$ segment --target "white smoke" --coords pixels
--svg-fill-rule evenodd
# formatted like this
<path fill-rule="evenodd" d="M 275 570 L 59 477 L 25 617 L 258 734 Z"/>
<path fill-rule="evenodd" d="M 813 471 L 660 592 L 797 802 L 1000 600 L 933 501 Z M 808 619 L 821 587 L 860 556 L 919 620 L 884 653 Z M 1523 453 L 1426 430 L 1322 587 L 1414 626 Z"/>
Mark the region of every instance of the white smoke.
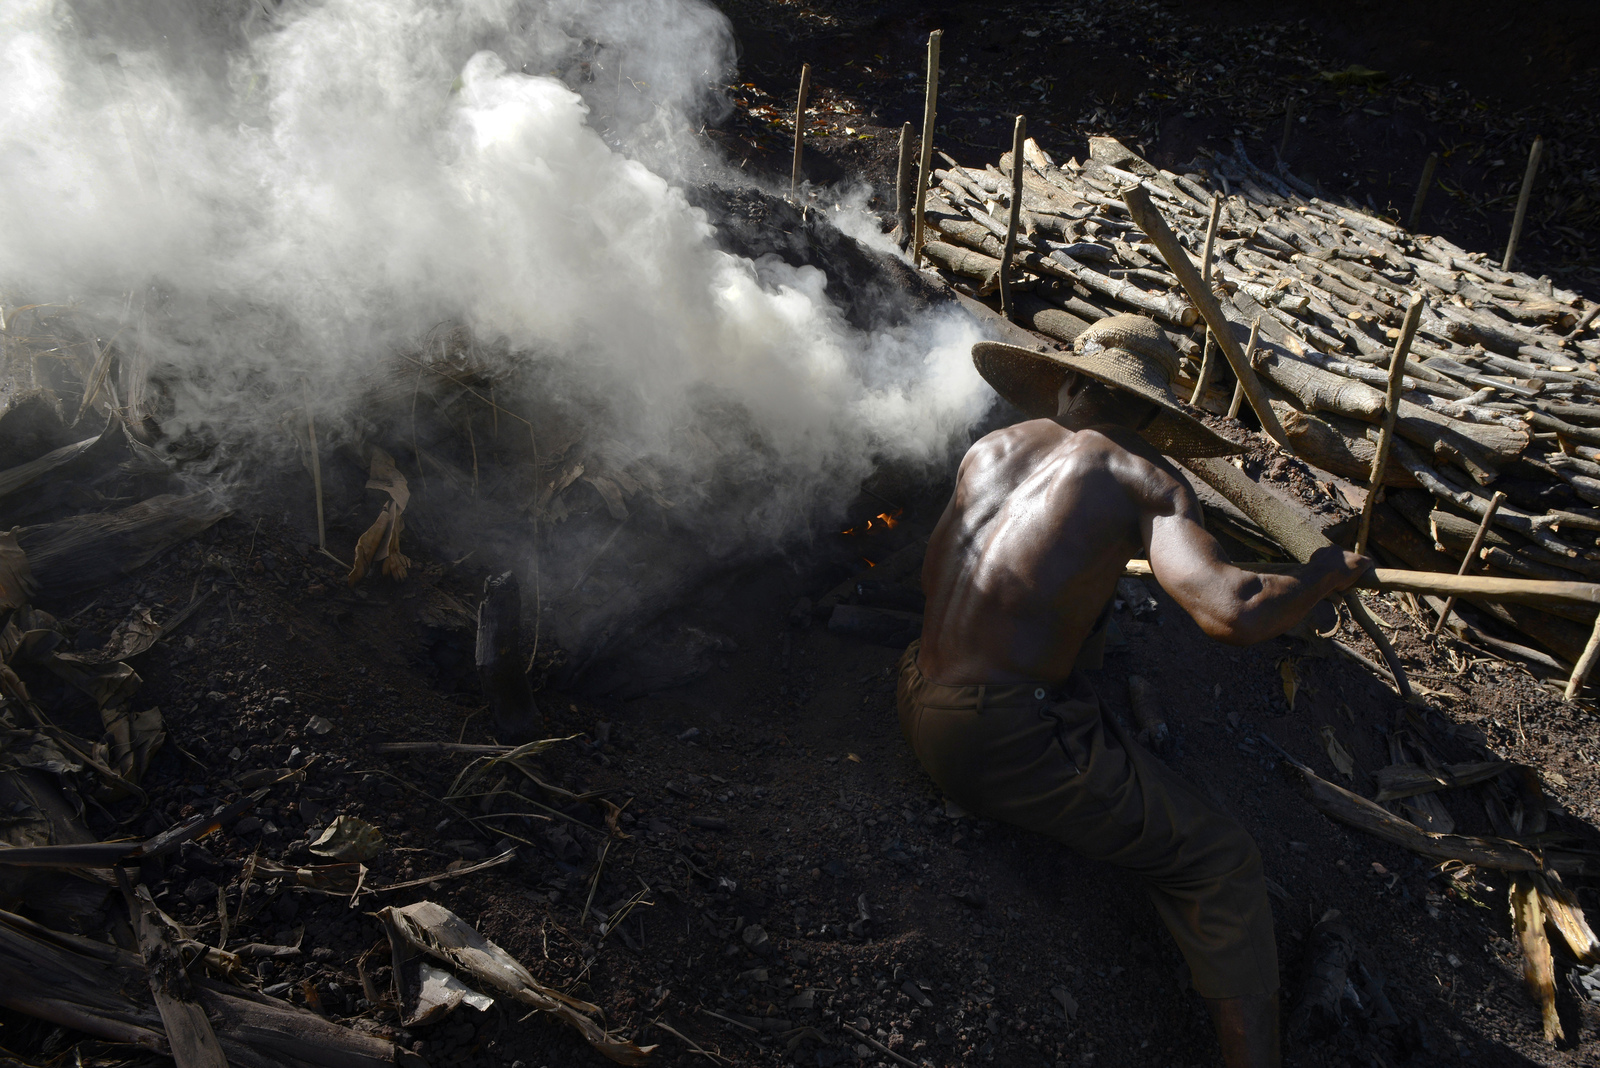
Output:
<path fill-rule="evenodd" d="M 748 536 L 778 537 L 824 500 L 847 500 L 876 459 L 941 459 L 988 402 L 968 356 L 977 328 L 957 313 L 871 332 L 851 328 L 829 297 L 821 271 L 735 257 L 717 249 L 710 224 L 661 173 L 686 173 L 695 151 L 691 123 L 720 106 L 713 87 L 729 72 L 733 38 L 724 17 L 698 0 L 325 0 L 319 3 L 182 5 L 4 0 L 0 12 L 0 299 L 115 301 L 159 288 L 167 329 L 145 341 L 183 384 L 167 432 L 208 424 L 250 435 L 252 403 L 265 395 L 310 396 L 330 426 L 347 416 L 362 383 L 396 349 L 450 318 L 514 351 L 560 362 L 574 387 L 606 401 L 604 436 L 660 469 L 693 481 L 710 464 L 684 432 L 716 405 L 740 409 L 757 441 L 743 462 L 771 487 Z M 559 80 L 588 62 L 583 97 Z"/>

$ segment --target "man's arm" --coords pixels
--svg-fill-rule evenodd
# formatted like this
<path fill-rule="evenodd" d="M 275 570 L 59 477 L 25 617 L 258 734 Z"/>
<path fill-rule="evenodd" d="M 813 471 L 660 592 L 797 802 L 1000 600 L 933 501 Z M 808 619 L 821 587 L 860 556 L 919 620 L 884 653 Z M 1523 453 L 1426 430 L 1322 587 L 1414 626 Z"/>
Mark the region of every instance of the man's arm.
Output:
<path fill-rule="evenodd" d="M 1247 645 L 1279 636 L 1299 621 L 1317 602 L 1332 593 L 1350 587 L 1371 565 L 1370 559 L 1330 546 L 1318 551 L 1296 573 L 1264 575 L 1242 570 L 1229 563 L 1218 541 L 1202 527 L 1200 504 L 1188 487 L 1176 481 L 1169 491 L 1161 493 L 1153 508 L 1145 514 L 1144 533 L 1151 570 L 1164 589 L 1193 617 L 1207 635 L 1226 644 Z"/>

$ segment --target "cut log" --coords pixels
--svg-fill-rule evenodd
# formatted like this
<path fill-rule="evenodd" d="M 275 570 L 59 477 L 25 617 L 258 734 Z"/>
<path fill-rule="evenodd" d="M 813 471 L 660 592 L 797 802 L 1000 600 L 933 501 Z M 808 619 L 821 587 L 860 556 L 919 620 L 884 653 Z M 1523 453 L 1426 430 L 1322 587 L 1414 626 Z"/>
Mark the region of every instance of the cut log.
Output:
<path fill-rule="evenodd" d="M 521 641 L 521 610 L 520 587 L 514 573 L 510 571 L 485 579 L 485 596 L 478 609 L 475 661 L 497 738 L 502 741 L 517 744 L 534 740 L 542 735 L 543 719 L 534 699 L 527 676 Z"/>
<path fill-rule="evenodd" d="M 1272 405 L 1283 426 L 1292 450 L 1303 459 L 1327 472 L 1354 480 L 1366 481 L 1371 476 L 1376 449 L 1365 436 L 1366 424 L 1332 415 L 1321 417 L 1302 412 L 1281 401 L 1271 401 Z M 1398 488 L 1413 488 L 1421 485 L 1410 473 L 1391 459 L 1385 469 L 1383 485 Z"/>
<path fill-rule="evenodd" d="M 998 287 L 1000 260 L 969 249 L 939 241 L 928 241 L 923 245 L 922 254 L 935 265 L 954 274 L 978 280 L 980 294 L 991 292 Z"/>
<path fill-rule="evenodd" d="M 1092 322 L 1029 294 L 1018 294 L 1016 300 L 1016 321 L 1023 326 L 1068 344 L 1072 343 Z"/>

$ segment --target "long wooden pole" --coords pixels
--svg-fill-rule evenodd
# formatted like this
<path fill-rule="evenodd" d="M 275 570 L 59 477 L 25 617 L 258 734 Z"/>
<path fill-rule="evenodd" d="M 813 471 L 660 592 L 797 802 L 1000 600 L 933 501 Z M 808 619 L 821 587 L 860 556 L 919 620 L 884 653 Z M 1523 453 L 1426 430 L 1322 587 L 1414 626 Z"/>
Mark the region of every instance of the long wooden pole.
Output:
<path fill-rule="evenodd" d="M 1407 230 L 1415 232 L 1419 224 L 1425 200 L 1433 182 L 1439 160 L 1438 152 L 1429 154 L 1423 168 L 1418 189 L 1407 222 Z"/>
<path fill-rule="evenodd" d="M 1533 184 L 1542 154 L 1543 146 L 1542 135 L 1535 138 L 1530 151 L 1527 167 L 1516 207 L 1511 231 L 1502 264 L 1502 271 L 1509 271 L 1524 222 Z"/>
<path fill-rule="evenodd" d="M 1123 190 L 1122 198 L 1133 220 L 1152 241 L 1209 327 L 1233 369 L 1265 432 L 1282 447 L 1292 452 L 1285 431 L 1269 404 L 1267 395 L 1255 371 L 1241 350 L 1219 303 L 1200 275 L 1145 189 L 1138 184 Z"/>
<path fill-rule="evenodd" d="M 1478 554 L 1495 515 L 1506 496 L 1503 492 L 1497 491 L 1493 496 L 1485 511 L 1484 515 L 1458 571 L 1458 575 L 1465 575 L 1476 566 Z M 1454 608 L 1457 598 L 1451 595 L 1447 600 L 1430 634 L 1438 635 L 1446 624 Z"/>
<path fill-rule="evenodd" d="M 1397 569 L 1373 568 L 1355 583 L 1355 587 L 1383 592 L 1402 592 L 1441 597 L 1467 597 L 1486 601 L 1537 605 L 1565 604 L 1600 605 L 1600 583 L 1509 578 L 1495 576 L 1465 575 Z M 1292 572 L 1306 565 L 1295 563 L 1271 563 L 1245 562 L 1232 565 L 1240 569 L 1263 574 Z M 1126 575 L 1154 576 L 1148 561 L 1135 559 L 1124 566 Z"/>
<path fill-rule="evenodd" d="M 1008 319 L 1013 318 L 1015 310 L 1011 289 L 1012 261 L 1015 255 L 1022 201 L 1024 164 L 1023 159 L 1023 146 L 1026 136 L 1026 116 L 1018 114 L 1015 120 L 1011 165 L 1012 169 L 1012 186 L 1007 229 L 999 273 L 999 282 L 1002 312 Z"/>
<path fill-rule="evenodd" d="M 915 202 L 914 233 L 912 247 L 912 263 L 920 266 L 925 229 L 924 205 L 930 177 L 933 146 L 933 134 L 936 110 L 940 44 L 943 30 L 935 30 L 930 33 L 928 41 L 928 63 L 925 101 Z"/>
<path fill-rule="evenodd" d="M 1369 489 L 1361 517 L 1354 552 L 1365 555 L 1370 532 L 1372 517 L 1380 496 L 1396 425 L 1407 356 L 1417 329 L 1424 300 L 1422 293 L 1417 293 L 1409 304 L 1398 341 L 1392 357 L 1386 397 L 1384 419 L 1369 479 Z"/>
<path fill-rule="evenodd" d="M 795 116 L 793 156 L 791 183 L 791 192 L 797 191 L 800 179 L 803 148 L 805 111 L 809 89 L 810 67 L 809 63 L 804 63 L 801 71 Z"/>

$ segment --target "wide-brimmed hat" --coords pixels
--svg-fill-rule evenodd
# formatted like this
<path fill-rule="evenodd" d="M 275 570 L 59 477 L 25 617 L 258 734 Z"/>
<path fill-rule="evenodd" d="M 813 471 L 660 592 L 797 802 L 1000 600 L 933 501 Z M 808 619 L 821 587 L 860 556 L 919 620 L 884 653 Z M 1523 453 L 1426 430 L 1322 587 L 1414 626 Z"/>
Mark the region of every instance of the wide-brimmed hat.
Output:
<path fill-rule="evenodd" d="M 1080 372 L 1107 386 L 1129 392 L 1157 405 L 1161 410 L 1140 435 L 1163 453 L 1178 458 L 1226 455 L 1244 451 L 1187 413 L 1170 386 L 1178 372 L 1179 356 L 1160 328 L 1152 320 L 1132 314 L 1108 317 L 1092 325 L 1076 339 L 1073 354 L 992 342 L 977 343 L 971 352 L 978 371 L 999 394 L 1030 418 L 1049 418 L 1057 414 L 1059 390 L 1070 373 Z"/>

